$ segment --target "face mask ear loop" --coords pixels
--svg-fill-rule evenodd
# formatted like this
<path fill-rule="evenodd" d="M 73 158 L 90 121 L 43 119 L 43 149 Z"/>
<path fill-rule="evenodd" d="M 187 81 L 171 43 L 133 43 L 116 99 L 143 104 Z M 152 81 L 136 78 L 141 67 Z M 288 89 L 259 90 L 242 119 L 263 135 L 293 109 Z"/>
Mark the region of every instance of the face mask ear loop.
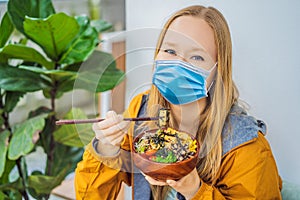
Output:
<path fill-rule="evenodd" d="M 215 81 L 216 80 L 213 80 L 207 90 L 207 92 L 209 92 Z"/>
<path fill-rule="evenodd" d="M 219 62 L 216 62 L 213 67 L 209 70 L 207 71 L 210 73 L 217 67 L 217 63 Z"/>
<path fill-rule="evenodd" d="M 215 82 L 215 80 L 214 78 L 207 90 L 208 93 Z M 209 70 L 210 74 L 217 66 L 217 61 L 214 66 L 213 65 L 212 69 Z"/>

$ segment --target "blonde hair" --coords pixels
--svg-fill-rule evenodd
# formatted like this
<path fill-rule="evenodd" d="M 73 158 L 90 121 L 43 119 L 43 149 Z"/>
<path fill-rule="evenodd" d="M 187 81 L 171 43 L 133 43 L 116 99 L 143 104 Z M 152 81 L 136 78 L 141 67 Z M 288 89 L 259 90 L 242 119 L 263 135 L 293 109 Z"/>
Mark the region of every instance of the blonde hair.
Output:
<path fill-rule="evenodd" d="M 200 18 L 206 21 L 213 30 L 214 34 L 215 42 L 217 49 L 217 60 L 218 66 L 213 86 L 210 92 L 207 105 L 204 112 L 201 116 L 201 122 L 197 134 L 197 138 L 201 145 L 201 154 L 199 157 L 197 165 L 197 170 L 200 177 L 203 181 L 209 184 L 213 184 L 215 180 L 218 171 L 221 164 L 222 152 L 222 144 L 221 137 L 222 129 L 232 105 L 238 100 L 238 91 L 232 79 L 232 48 L 230 32 L 226 21 L 222 14 L 216 9 L 212 7 L 206 7 L 195 5 L 196 6 L 191 6 L 178 11 L 167 21 L 160 35 L 156 48 L 155 57 L 158 53 L 162 44 L 165 35 L 171 23 L 177 18 L 181 16 L 191 16 Z M 168 108 L 169 104 L 161 95 L 155 86 L 152 85 L 149 94 L 147 113 L 149 116 L 153 116 L 157 115 L 157 109 L 153 109 L 153 105 L 157 105 Z M 167 192 L 171 188 L 159 186 L 151 186 L 154 198 L 155 199 L 163 199 Z M 170 126 L 172 126 L 173 120 L 171 115 L 170 118 Z"/>

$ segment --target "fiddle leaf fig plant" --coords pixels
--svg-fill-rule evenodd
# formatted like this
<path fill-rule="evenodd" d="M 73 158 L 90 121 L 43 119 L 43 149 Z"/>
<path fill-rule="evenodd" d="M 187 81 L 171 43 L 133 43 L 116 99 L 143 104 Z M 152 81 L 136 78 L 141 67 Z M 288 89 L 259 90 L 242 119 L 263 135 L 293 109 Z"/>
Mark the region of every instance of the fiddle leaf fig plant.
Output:
<path fill-rule="evenodd" d="M 110 29 L 112 25 L 104 20 L 91 20 L 86 16 L 71 16 L 65 13 L 56 13 L 51 0 L 9 0 L 7 4 L 7 11 L 2 17 L 0 27 L 0 199 L 28 199 L 32 197 L 36 199 L 48 199 L 52 190 L 61 183 L 68 174 L 74 170 L 77 163 L 81 158 L 83 151 L 83 146 L 87 144 L 93 136 L 90 125 L 81 124 L 81 125 L 56 126 L 55 121 L 59 118 L 69 119 L 76 118 L 88 118 L 80 108 L 73 108 L 63 116 L 58 116 L 57 100 L 67 92 L 77 89 L 87 90 L 94 93 L 101 92 L 112 89 L 124 79 L 124 72 L 118 70 L 114 59 L 111 54 L 100 51 L 96 48 L 99 43 L 99 33 Z M 49 99 L 49 103 L 33 110 L 29 110 L 27 119 L 17 124 L 11 123 L 11 114 L 15 109 L 22 98 L 31 92 L 42 92 L 45 99 Z M 31 172 L 27 168 L 27 162 L 26 157 L 37 149 L 37 147 L 41 147 L 45 153 L 46 157 L 45 169 Z"/>

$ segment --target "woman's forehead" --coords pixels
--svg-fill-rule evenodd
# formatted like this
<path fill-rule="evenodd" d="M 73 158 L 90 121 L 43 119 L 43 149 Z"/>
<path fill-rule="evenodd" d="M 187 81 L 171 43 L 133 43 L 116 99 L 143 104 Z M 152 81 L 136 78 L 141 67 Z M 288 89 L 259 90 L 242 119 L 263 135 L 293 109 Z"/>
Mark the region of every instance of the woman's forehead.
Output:
<path fill-rule="evenodd" d="M 217 58 L 217 51 L 215 43 L 214 33 L 211 27 L 207 23 L 207 22 L 200 18 L 191 16 L 182 16 L 175 19 L 170 25 L 168 29 L 164 38 L 164 43 L 172 43 L 178 46 L 188 46 L 195 49 L 204 50 L 213 58 Z"/>

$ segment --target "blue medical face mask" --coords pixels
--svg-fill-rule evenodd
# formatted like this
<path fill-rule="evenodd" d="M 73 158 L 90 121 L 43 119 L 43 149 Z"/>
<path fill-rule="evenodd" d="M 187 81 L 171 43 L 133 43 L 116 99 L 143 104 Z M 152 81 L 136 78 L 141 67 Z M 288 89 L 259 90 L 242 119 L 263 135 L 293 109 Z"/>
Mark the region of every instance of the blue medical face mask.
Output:
<path fill-rule="evenodd" d="M 172 104 L 178 105 L 183 104 L 187 104 L 208 96 L 208 93 L 206 80 L 209 75 L 216 65 L 216 63 L 212 69 L 208 71 L 192 65 L 186 62 L 179 60 L 156 60 L 155 63 L 155 70 L 153 75 L 152 82 L 158 89 L 164 98 Z"/>

